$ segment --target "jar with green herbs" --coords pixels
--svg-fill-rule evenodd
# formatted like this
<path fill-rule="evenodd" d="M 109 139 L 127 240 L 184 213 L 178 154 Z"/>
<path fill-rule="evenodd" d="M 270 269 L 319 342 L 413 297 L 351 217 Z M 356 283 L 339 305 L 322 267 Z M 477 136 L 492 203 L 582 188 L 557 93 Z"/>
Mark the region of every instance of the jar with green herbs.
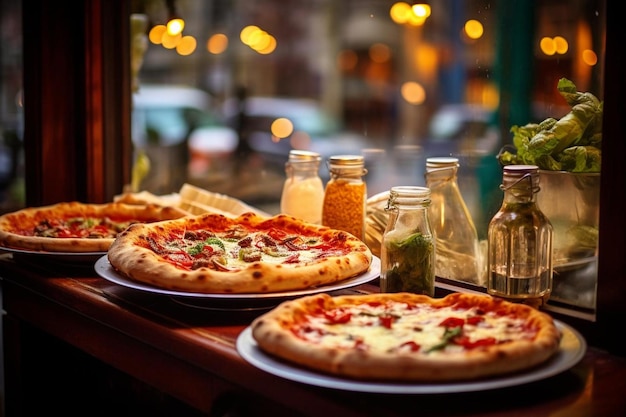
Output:
<path fill-rule="evenodd" d="M 364 167 L 364 157 L 360 155 L 339 155 L 330 157 L 328 163 L 330 178 L 325 189 L 322 211 L 322 224 L 331 228 L 345 231 L 364 241 L 365 234 L 365 220 L 367 193 L 367 187 L 362 177 L 368 172 Z"/>
<path fill-rule="evenodd" d="M 409 292 L 434 296 L 435 272 L 435 242 L 428 216 L 428 207 L 430 203 L 430 189 L 426 187 L 412 186 L 397 186 L 391 188 L 386 210 L 389 214 L 388 222 L 381 244 L 381 267 L 380 284 L 381 292 Z"/>

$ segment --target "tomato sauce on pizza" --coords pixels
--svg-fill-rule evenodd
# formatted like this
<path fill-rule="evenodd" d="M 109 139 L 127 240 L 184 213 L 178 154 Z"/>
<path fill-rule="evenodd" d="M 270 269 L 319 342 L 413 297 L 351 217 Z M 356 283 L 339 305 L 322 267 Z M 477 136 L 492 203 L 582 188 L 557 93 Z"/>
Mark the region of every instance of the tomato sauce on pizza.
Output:
<path fill-rule="evenodd" d="M 151 224 L 133 225 L 119 235 L 107 254 L 112 267 L 127 277 L 166 289 L 208 293 L 266 293 L 304 289 L 338 282 L 368 271 L 372 258 L 369 248 L 361 241 L 349 233 L 305 222 L 294 217 L 283 215 L 265 218 L 251 212 L 232 218 L 217 214 L 207 214 Z"/>
<path fill-rule="evenodd" d="M 439 299 L 408 293 L 382 293 L 348 296 L 314 295 L 284 302 L 273 310 L 257 318 L 252 324 L 252 334 L 261 349 L 271 354 L 309 368 L 337 375 L 369 380 L 426 381 L 447 381 L 476 379 L 528 369 L 549 359 L 559 348 L 561 334 L 549 315 L 525 305 L 515 304 L 485 295 L 455 293 Z"/>

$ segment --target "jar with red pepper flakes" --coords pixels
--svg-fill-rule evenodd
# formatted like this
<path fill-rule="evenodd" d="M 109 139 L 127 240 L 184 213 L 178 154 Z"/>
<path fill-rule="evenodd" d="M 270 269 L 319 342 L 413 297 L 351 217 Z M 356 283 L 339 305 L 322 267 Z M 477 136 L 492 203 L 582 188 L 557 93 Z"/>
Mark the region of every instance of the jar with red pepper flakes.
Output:
<path fill-rule="evenodd" d="M 330 174 L 330 179 L 326 185 L 322 213 L 322 225 L 332 228 L 345 231 L 364 241 L 365 234 L 365 223 L 367 192 L 367 187 L 362 177 L 368 172 L 364 167 L 364 157 L 360 155 L 338 155 L 329 157 L 328 166 Z"/>

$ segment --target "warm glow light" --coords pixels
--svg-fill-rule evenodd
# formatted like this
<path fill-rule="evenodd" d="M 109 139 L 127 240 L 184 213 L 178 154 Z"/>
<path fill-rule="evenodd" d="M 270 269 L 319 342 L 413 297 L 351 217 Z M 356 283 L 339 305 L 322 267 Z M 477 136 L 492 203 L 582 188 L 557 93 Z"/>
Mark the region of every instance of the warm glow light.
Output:
<path fill-rule="evenodd" d="M 264 49 L 269 46 L 270 42 L 270 35 L 266 32 L 262 30 L 258 30 L 253 32 L 250 37 L 248 45 L 255 50 L 260 50 Z"/>
<path fill-rule="evenodd" d="M 419 18 L 421 18 L 425 19 L 429 17 L 431 13 L 431 9 L 429 4 L 423 4 L 419 3 L 421 4 L 415 4 L 412 6 L 412 10 L 415 15 Z"/>
<path fill-rule="evenodd" d="M 161 42 L 163 47 L 167 48 L 168 49 L 172 49 L 176 47 L 182 38 L 182 36 L 180 33 L 174 36 L 169 35 L 169 34 L 166 30 L 163 34 Z"/>
<path fill-rule="evenodd" d="M 208 52 L 217 55 L 223 53 L 227 49 L 228 45 L 228 37 L 224 34 L 219 33 L 213 35 L 208 39 L 207 44 L 207 48 Z"/>
<path fill-rule="evenodd" d="M 387 45 L 380 43 L 375 43 L 369 47 L 369 56 L 372 61 L 378 63 L 382 63 L 386 62 L 390 59 L 391 55 L 391 49 Z"/>
<path fill-rule="evenodd" d="M 549 56 L 554 55 L 556 52 L 556 47 L 555 43 L 553 39 L 549 37 L 543 37 L 540 42 L 540 48 L 543 53 Z"/>
<path fill-rule="evenodd" d="M 253 25 L 249 25 L 249 26 L 244 27 L 240 33 L 240 38 L 243 43 L 247 45 L 251 44 L 250 43 L 250 39 L 253 33 L 257 31 L 260 31 L 259 27 Z"/>
<path fill-rule="evenodd" d="M 183 19 L 179 18 L 174 18 L 170 20 L 169 20 L 167 24 L 167 32 L 171 35 L 169 36 L 174 36 L 182 33 L 183 29 L 184 29 L 185 23 Z"/>
<path fill-rule="evenodd" d="M 403 24 L 409 21 L 410 17 L 413 13 L 411 7 L 408 3 L 402 2 L 398 2 L 393 4 L 390 10 L 390 16 L 393 21 L 398 24 Z"/>
<path fill-rule="evenodd" d="M 271 131 L 272 135 L 280 139 L 285 138 L 292 134 L 293 130 L 293 123 L 289 119 L 285 118 L 278 118 L 272 123 L 271 127 Z"/>
<path fill-rule="evenodd" d="M 194 52 L 197 46 L 197 40 L 192 36 L 185 36 L 180 39 L 180 42 L 176 45 L 176 49 L 177 53 L 183 56 L 187 56 Z"/>
<path fill-rule="evenodd" d="M 268 34 L 268 41 L 267 46 L 261 49 L 257 49 L 258 53 L 266 55 L 271 53 L 276 49 L 277 45 L 276 39 L 272 36 Z"/>
<path fill-rule="evenodd" d="M 483 25 L 478 21 L 474 19 L 471 19 L 466 22 L 464 26 L 465 34 L 471 39 L 479 39 L 483 35 L 484 31 Z"/>
<path fill-rule="evenodd" d="M 556 36 L 555 38 L 554 36 L 554 40 L 556 51 L 559 54 L 565 54 L 568 50 L 568 43 L 566 39 L 560 36 Z"/>
<path fill-rule="evenodd" d="M 150 31 L 148 36 L 150 41 L 154 44 L 158 44 L 157 45 L 161 44 L 163 36 L 166 30 L 166 26 L 164 25 L 155 25 Z"/>
<path fill-rule="evenodd" d="M 404 100 L 411 104 L 416 105 L 422 104 L 426 98 L 426 94 L 425 90 L 422 85 L 416 82 L 405 82 L 401 88 L 401 94 Z"/>
<path fill-rule="evenodd" d="M 584 63 L 590 66 L 594 66 L 597 64 L 598 60 L 596 53 L 591 50 L 587 49 L 582 52 L 582 59 Z"/>

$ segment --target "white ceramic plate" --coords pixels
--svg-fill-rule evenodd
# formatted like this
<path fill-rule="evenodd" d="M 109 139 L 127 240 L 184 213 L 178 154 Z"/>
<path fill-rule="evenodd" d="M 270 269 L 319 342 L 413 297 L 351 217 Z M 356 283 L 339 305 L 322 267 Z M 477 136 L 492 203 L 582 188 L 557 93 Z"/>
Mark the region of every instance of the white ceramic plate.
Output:
<path fill-rule="evenodd" d="M 544 379 L 565 371 L 577 364 L 582 358 L 586 351 L 586 343 L 583 337 L 575 330 L 566 324 L 556 321 L 557 325 L 563 334 L 559 351 L 545 363 L 538 367 L 525 372 L 474 381 L 447 383 L 412 383 L 372 382 L 353 380 L 312 371 L 286 362 L 267 354 L 260 349 L 252 336 L 251 328 L 247 327 L 238 337 L 236 345 L 239 354 L 252 365 L 271 374 L 290 380 L 315 386 L 350 391 L 391 394 L 428 394 L 455 393 L 490 390 L 519 385 Z"/>
<path fill-rule="evenodd" d="M 159 288 L 154 286 L 130 279 L 117 272 L 111 265 L 106 255 L 96 261 L 95 265 L 95 269 L 98 275 L 109 281 L 133 289 L 158 294 L 179 297 L 202 299 L 231 300 L 252 300 L 275 299 L 292 298 L 324 292 L 330 292 L 349 288 L 366 283 L 378 277 L 380 273 L 380 259 L 376 257 L 372 257 L 372 262 L 368 271 L 362 274 L 343 281 L 328 285 L 301 290 L 258 294 L 258 293 L 227 294 L 211 293 L 212 294 L 170 290 Z"/>

